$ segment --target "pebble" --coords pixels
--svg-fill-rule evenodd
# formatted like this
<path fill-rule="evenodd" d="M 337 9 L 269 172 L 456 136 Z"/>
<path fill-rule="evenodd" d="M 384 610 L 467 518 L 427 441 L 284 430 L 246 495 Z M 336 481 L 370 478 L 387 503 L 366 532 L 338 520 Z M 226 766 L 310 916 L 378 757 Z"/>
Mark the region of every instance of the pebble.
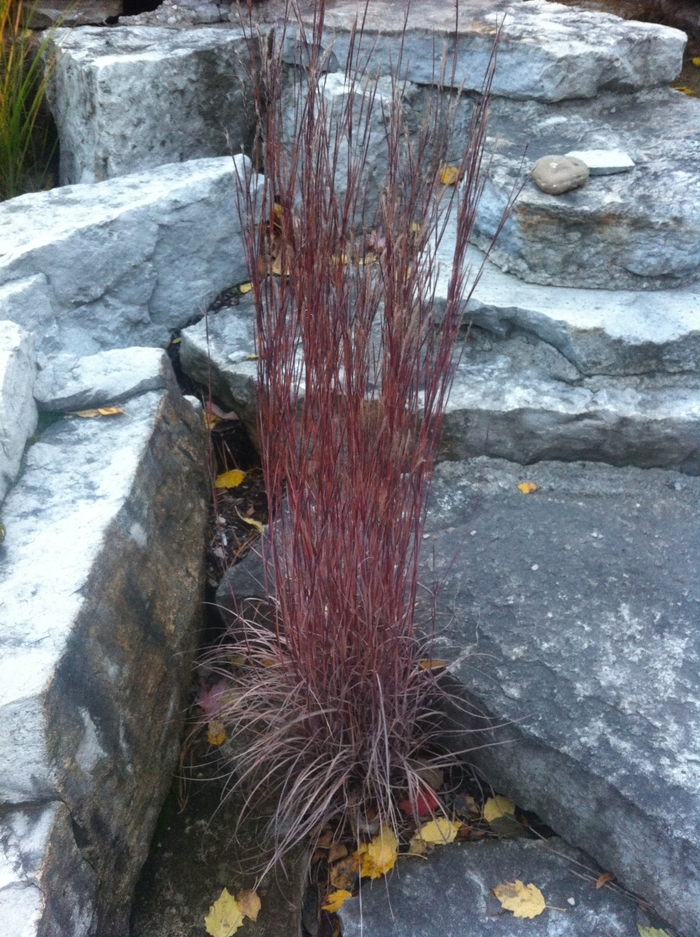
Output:
<path fill-rule="evenodd" d="M 531 172 L 531 177 L 540 190 L 548 194 L 561 194 L 584 185 L 589 178 L 589 170 L 587 165 L 579 158 L 551 155 L 540 158 L 535 164 Z"/>

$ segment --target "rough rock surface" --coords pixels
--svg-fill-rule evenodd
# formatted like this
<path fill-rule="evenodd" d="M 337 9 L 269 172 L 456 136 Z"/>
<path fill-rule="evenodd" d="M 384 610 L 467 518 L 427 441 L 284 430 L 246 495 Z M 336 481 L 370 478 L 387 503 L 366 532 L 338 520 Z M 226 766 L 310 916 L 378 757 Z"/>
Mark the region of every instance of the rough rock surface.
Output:
<path fill-rule="evenodd" d="M 47 804 L 0 811 L 0 911 L 4 937 L 91 937 L 94 932 L 94 906 L 91 899 L 98 889 L 98 880 L 94 869 L 82 855 L 76 841 L 68 808 L 58 800 Z"/>
<path fill-rule="evenodd" d="M 0 503 L 17 474 L 27 439 L 34 433 L 37 425 L 37 411 L 33 396 L 33 391 L 36 375 L 34 336 L 12 322 L 0 321 Z"/>
<path fill-rule="evenodd" d="M 0 575 L 0 792 L 0 820 L 11 824 L 18 811 L 64 804 L 70 823 L 60 811 L 42 823 L 41 852 L 18 875 L 50 883 L 36 924 L 18 932 L 16 937 L 55 935 L 121 937 L 126 933 L 130 898 L 178 757 L 180 727 L 200 606 L 203 580 L 202 545 L 207 509 L 202 422 L 177 392 L 150 392 L 128 402 L 124 416 L 91 420 L 63 419 L 51 426 L 28 452 L 25 472 L 3 504 L 2 519 L 6 530 Z M 56 927 L 63 916 L 89 922 L 86 926 Z M 76 878 L 65 868 L 75 857 Z"/>
<path fill-rule="evenodd" d="M 254 133 L 255 111 L 251 95 L 251 51 L 258 45 L 237 28 L 180 30 L 149 27 L 122 27 L 114 29 L 87 27 L 77 30 L 59 29 L 54 38 L 54 49 L 60 49 L 48 98 L 60 136 L 60 181 L 62 185 L 94 182 L 142 171 L 166 164 L 248 150 Z M 134 119 L 133 108 L 123 106 L 125 101 L 138 102 L 138 120 Z"/>
<path fill-rule="evenodd" d="M 584 375 L 638 375 L 654 373 L 697 373 L 700 359 L 700 289 L 696 286 L 658 291 L 621 291 L 537 286 L 526 283 L 514 275 L 503 273 L 496 265 L 486 261 L 480 251 L 470 248 L 466 260 L 474 273 L 483 268 L 481 277 L 466 307 L 466 318 L 478 326 L 503 337 L 520 330 L 534 335 L 556 348 Z M 454 232 L 448 233 L 442 244 L 441 267 L 436 300 L 445 303 Z"/>
<path fill-rule="evenodd" d="M 531 171 L 531 177 L 539 189 L 545 193 L 557 195 L 585 185 L 589 176 L 589 170 L 587 164 L 575 157 L 565 156 L 544 156 L 537 160 Z"/>
<path fill-rule="evenodd" d="M 255 331 L 255 311 L 252 299 L 250 295 L 242 298 L 236 307 L 228 307 L 185 329 L 181 332 L 180 361 L 183 369 L 190 378 L 204 387 L 211 386 L 212 394 L 223 406 L 236 412 L 250 433 L 256 435 L 257 405 L 257 363 L 253 358 L 256 352 Z"/>
<path fill-rule="evenodd" d="M 494 154 L 490 175 L 478 212 L 475 239 L 482 247 L 489 243 L 509 198 L 524 180 L 523 159 L 526 149 L 528 162 L 546 154 L 595 149 L 619 149 L 629 155 L 636 167 L 629 173 L 591 177 L 585 186 L 556 197 L 544 194 L 529 180 L 521 191 L 490 258 L 500 266 L 529 282 L 552 285 L 633 290 L 673 288 L 700 280 L 700 102 L 668 88 L 633 95 L 605 94 L 592 101 L 562 102 L 556 105 L 498 100 L 492 103 L 488 132 Z"/>
<path fill-rule="evenodd" d="M 571 363 L 551 346 L 522 334 L 505 341 L 489 340 L 485 334 L 472 334 L 456 369 L 453 387 L 449 396 L 440 447 L 440 457 L 455 460 L 486 454 L 525 464 L 549 459 L 602 461 L 610 464 L 676 468 L 691 474 L 700 474 L 700 374 L 664 375 L 617 378 L 603 377 L 583 379 Z"/>
<path fill-rule="evenodd" d="M 171 165 L 93 185 L 72 186 L 22 196 L 0 204 L 0 317 L 36 330 L 40 352 L 90 355 L 103 349 L 165 344 L 172 330 L 184 325 L 226 287 L 247 278 L 236 203 L 237 166 L 242 175 L 249 163 L 244 156 L 197 160 Z"/>
<path fill-rule="evenodd" d="M 205 0 L 164 0 L 156 9 L 133 15 L 121 16 L 119 22 L 119 26 L 141 26 L 174 28 L 181 29 L 210 24 L 228 22 L 232 4 L 225 2 L 209 2 Z M 240 10 L 236 10 L 237 15 L 230 18 L 236 25 L 240 25 L 241 19 Z"/>
<path fill-rule="evenodd" d="M 29 11 L 29 23 L 32 29 L 46 29 L 55 24 L 64 27 L 70 27 L 90 25 L 102 26 L 108 25 L 108 21 L 112 23 L 121 15 L 123 8 L 123 0 L 82 0 L 77 4 L 70 0 L 40 0 L 34 3 Z"/>
<path fill-rule="evenodd" d="M 41 356 L 39 373 L 34 388 L 34 396 L 41 409 L 60 412 L 99 407 L 111 403 L 121 402 L 148 391 L 166 388 L 175 389 L 176 383 L 168 355 L 160 348 L 137 348 L 115 349 L 82 358 L 72 355 Z"/>
<path fill-rule="evenodd" d="M 347 900 L 340 911 L 344 937 L 360 937 L 363 933 L 376 937 L 499 937 L 591 937 L 598 934 L 619 937 L 638 935 L 637 924 L 649 926 L 649 917 L 626 898 L 606 889 L 596 891 L 593 884 L 571 875 L 575 861 L 595 869 L 595 863 L 586 855 L 555 838 L 542 843 L 521 840 L 457 844 L 437 848 L 428 858 L 404 862 L 385 880 L 364 884 L 361 898 Z M 535 884 L 542 892 L 549 907 L 535 919 L 517 919 L 509 912 L 503 910 L 492 894 L 492 887 L 517 879 Z"/>
<path fill-rule="evenodd" d="M 625 21 L 610 15 L 577 10 L 543 0 L 509 3 L 460 3 L 459 48 L 454 86 L 480 91 L 496 31 L 506 10 L 493 89 L 496 95 L 523 100 L 555 101 L 593 97 L 601 90 L 628 91 L 670 83 L 680 72 L 686 38 L 683 32 L 659 25 Z M 350 29 L 357 16 L 364 21 L 363 57 L 369 59 L 371 72 L 387 74 L 400 58 L 405 7 L 385 0 L 376 0 L 366 10 L 361 0 L 344 0 L 327 6 L 324 43 L 331 45 L 342 66 L 347 56 Z M 450 81 L 455 19 L 454 8 L 436 0 L 429 0 L 411 8 L 402 60 L 406 78 L 420 84 L 432 84 L 438 76 L 444 46 L 448 56 L 447 76 Z"/>
<path fill-rule="evenodd" d="M 622 469 L 588 463 L 541 463 L 524 469 L 509 462 L 479 458 L 466 463 L 443 463 L 436 471 L 422 581 L 441 580 L 441 622 L 445 628 L 438 656 L 456 660 L 451 669 L 476 708 L 504 727 L 481 736 L 469 734 L 455 745 L 497 740 L 505 744 L 475 749 L 467 756 L 501 791 L 525 809 L 532 809 L 569 842 L 587 851 L 624 886 L 642 896 L 685 937 L 695 936 L 700 918 L 700 655 L 698 564 L 699 560 L 700 480 L 661 470 Z M 463 726 L 484 730 L 484 719 L 469 720 L 464 713 L 455 716 Z M 534 494 L 524 495 L 515 487 L 526 480 L 539 486 Z"/>

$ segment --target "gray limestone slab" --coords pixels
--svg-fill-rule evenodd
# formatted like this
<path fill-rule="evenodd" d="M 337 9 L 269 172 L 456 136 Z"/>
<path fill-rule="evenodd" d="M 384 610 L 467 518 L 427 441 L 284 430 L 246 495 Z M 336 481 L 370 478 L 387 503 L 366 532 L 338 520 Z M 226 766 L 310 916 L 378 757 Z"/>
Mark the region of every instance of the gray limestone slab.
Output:
<path fill-rule="evenodd" d="M 95 874 L 94 888 L 84 898 L 95 914 L 89 935 L 124 937 L 132 893 L 178 758 L 181 726 L 202 601 L 204 536 L 208 500 L 202 420 L 177 391 L 152 391 L 126 402 L 123 415 L 93 419 L 65 418 L 53 423 L 28 450 L 24 472 L 1 507 L 6 536 L 0 548 L 0 820 L 13 811 L 60 800 L 68 810 L 79 853 Z M 71 889 L 69 865 L 53 879 L 52 889 Z M 79 934 L 83 931 L 48 929 L 43 934 Z M 51 891 L 45 899 L 60 901 L 60 893 Z"/>
<path fill-rule="evenodd" d="M 473 275 L 481 274 L 466 304 L 466 320 L 501 337 L 521 331 L 534 335 L 558 350 L 584 375 L 632 376 L 657 372 L 670 374 L 697 373 L 700 369 L 700 289 L 696 286 L 656 291 L 586 289 L 536 285 L 524 282 L 519 277 L 504 272 L 475 248 L 469 248 L 466 260 Z M 441 247 L 436 302 L 445 304 L 455 231 L 449 229 Z"/>
<path fill-rule="evenodd" d="M 235 189 L 250 165 L 245 157 L 237 156 L 177 163 L 96 184 L 69 186 L 15 198 L 0 204 L 0 315 L 37 332 L 38 351 L 90 355 L 104 349 L 165 344 L 172 330 L 181 327 L 207 306 L 223 288 L 247 278 Z"/>
<path fill-rule="evenodd" d="M 672 289 L 700 280 L 700 101 L 668 88 L 628 95 L 606 93 L 591 101 L 564 102 L 548 106 L 535 102 L 492 101 L 489 119 L 487 149 L 494 154 L 477 215 L 474 240 L 482 247 L 490 243 L 508 201 L 515 193 L 515 203 L 490 257 L 503 269 L 529 282 L 551 285 L 632 290 Z M 584 186 L 561 195 L 543 194 L 526 174 L 537 159 L 544 155 L 596 149 L 623 150 L 635 164 L 634 171 L 612 175 L 592 175 Z"/>
<path fill-rule="evenodd" d="M 34 335 L 9 321 L 0 321 L 0 503 L 17 475 L 26 443 L 36 429 L 38 416 L 33 394 L 36 377 L 36 363 Z"/>
<path fill-rule="evenodd" d="M 432 84 L 439 78 L 441 57 L 447 54 L 446 82 L 470 91 L 480 91 L 498 26 L 502 27 L 493 91 L 497 95 L 519 100 L 559 101 L 565 99 L 591 98 L 603 90 L 628 91 L 670 83 L 680 72 L 686 37 L 683 32 L 654 24 L 626 21 L 611 15 L 578 10 L 540 0 L 506 3 L 467 2 L 459 5 L 459 23 L 455 24 L 455 7 L 433 0 L 410 6 L 405 39 L 401 36 L 408 4 L 377 0 L 367 7 L 359 0 L 344 0 L 326 7 L 324 26 L 324 44 L 334 52 L 342 68 L 347 57 L 352 23 L 362 21 L 363 37 L 359 59 L 367 62 L 370 72 L 388 74 L 401 60 L 406 79 L 421 84 Z M 452 56 L 455 34 L 459 43 L 456 70 L 452 78 Z"/>
<path fill-rule="evenodd" d="M 254 135 L 255 113 L 251 84 L 252 58 L 259 40 L 246 38 L 244 32 L 229 25 L 225 28 L 178 29 L 136 26 L 105 29 L 94 27 L 56 30 L 49 56 L 60 50 L 52 75 L 48 98 L 60 136 L 60 180 L 62 185 L 94 182 L 138 172 L 166 164 L 248 151 Z M 132 108 L 124 102 L 139 102 L 137 119 Z"/>
<path fill-rule="evenodd" d="M 175 386 L 175 377 L 167 354 L 163 349 L 135 347 L 123 349 L 113 349 L 82 358 L 74 355 L 41 356 L 40 368 L 34 388 L 34 396 L 41 410 L 60 412 L 93 408 L 121 402 L 143 393 Z"/>
<path fill-rule="evenodd" d="M 521 335 L 504 341 L 484 342 L 484 336 L 478 336 L 478 341 L 468 340 L 459 358 L 447 404 L 438 457 L 457 460 L 485 454 L 525 464 L 551 459 L 600 461 L 615 465 L 676 468 L 691 474 L 700 474 L 700 375 L 657 376 L 583 379 L 573 366 L 551 346 Z"/>
<path fill-rule="evenodd" d="M 455 844 L 438 848 L 425 859 L 408 859 L 400 862 L 386 880 L 364 883 L 360 897 L 348 899 L 339 912 L 345 937 L 466 937 L 592 937 L 599 934 L 608 937 L 639 937 L 637 925 L 650 926 L 650 918 L 628 899 L 607 889 L 596 890 L 594 882 L 584 881 L 572 873 L 582 871 L 577 862 L 596 871 L 596 865 L 589 857 L 554 837 L 544 842 L 503 841 Z M 540 889 L 548 906 L 541 915 L 530 919 L 518 919 L 503 909 L 491 892 L 495 886 L 516 880 L 531 883 Z"/>
<path fill-rule="evenodd" d="M 467 731 L 450 739 L 453 746 L 473 749 L 464 757 L 481 770 L 496 788 L 524 808 L 533 810 L 570 843 L 587 851 L 624 886 L 642 897 L 686 937 L 697 935 L 700 913 L 700 596 L 697 573 L 700 558 L 700 479 L 655 469 L 617 468 L 591 463 L 544 462 L 524 468 L 504 461 L 479 458 L 461 463 L 443 463 L 436 469 L 422 561 L 422 582 L 441 582 L 438 655 L 454 661 L 450 672 L 478 718 L 457 707 L 451 713 L 457 727 Z M 525 481 L 538 485 L 536 492 L 524 496 L 516 486 Z"/>

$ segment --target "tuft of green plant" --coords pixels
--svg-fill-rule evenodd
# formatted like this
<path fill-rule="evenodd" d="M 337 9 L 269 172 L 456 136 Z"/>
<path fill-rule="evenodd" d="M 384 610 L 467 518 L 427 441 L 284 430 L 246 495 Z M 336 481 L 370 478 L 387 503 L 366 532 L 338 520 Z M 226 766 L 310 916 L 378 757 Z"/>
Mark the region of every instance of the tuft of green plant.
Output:
<path fill-rule="evenodd" d="M 51 162 L 56 145 L 44 107 L 46 93 L 56 61 L 56 54 L 46 55 L 52 40 L 55 26 L 45 32 L 39 41 L 25 24 L 28 20 L 27 9 L 22 0 L 0 0 L 0 200 L 5 200 L 30 191 L 38 191 L 52 184 Z"/>

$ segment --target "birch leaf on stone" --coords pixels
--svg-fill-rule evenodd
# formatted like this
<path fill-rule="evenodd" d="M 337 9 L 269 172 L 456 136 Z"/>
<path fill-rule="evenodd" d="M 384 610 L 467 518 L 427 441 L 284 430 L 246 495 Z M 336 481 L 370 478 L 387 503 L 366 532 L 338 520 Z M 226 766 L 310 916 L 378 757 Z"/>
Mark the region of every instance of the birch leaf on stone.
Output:
<path fill-rule="evenodd" d="M 330 894 L 322 907 L 323 910 L 328 912 L 335 913 L 340 909 L 345 901 L 346 900 L 351 897 L 352 893 L 345 889 L 337 889 Z"/>
<path fill-rule="evenodd" d="M 507 814 L 514 815 L 515 811 L 515 805 L 505 797 L 499 795 L 494 798 L 488 798 L 484 806 L 483 812 L 484 818 L 489 823 L 496 819 L 500 818 Z"/>
<path fill-rule="evenodd" d="M 638 928 L 640 937 L 671 937 L 666 930 L 643 926 L 638 924 Z"/>
<path fill-rule="evenodd" d="M 207 933 L 213 937 L 231 937 L 240 928 L 244 921 L 244 917 L 235 898 L 224 888 L 219 898 L 209 909 L 209 914 L 205 917 L 204 922 Z"/>
<path fill-rule="evenodd" d="M 254 889 L 246 889 L 241 891 L 237 897 L 237 903 L 242 914 L 255 922 L 261 909 L 261 901 L 257 893 Z"/>
<path fill-rule="evenodd" d="M 363 844 L 355 855 L 358 856 L 360 876 L 375 879 L 385 874 L 395 865 L 398 853 L 398 842 L 392 830 L 384 826 L 369 844 Z"/>
<path fill-rule="evenodd" d="M 500 884 L 492 889 L 493 893 L 504 909 L 511 911 L 516 918 L 533 918 L 540 915 L 545 909 L 546 903 L 542 892 L 533 884 L 525 885 L 520 879 L 513 882 Z"/>

